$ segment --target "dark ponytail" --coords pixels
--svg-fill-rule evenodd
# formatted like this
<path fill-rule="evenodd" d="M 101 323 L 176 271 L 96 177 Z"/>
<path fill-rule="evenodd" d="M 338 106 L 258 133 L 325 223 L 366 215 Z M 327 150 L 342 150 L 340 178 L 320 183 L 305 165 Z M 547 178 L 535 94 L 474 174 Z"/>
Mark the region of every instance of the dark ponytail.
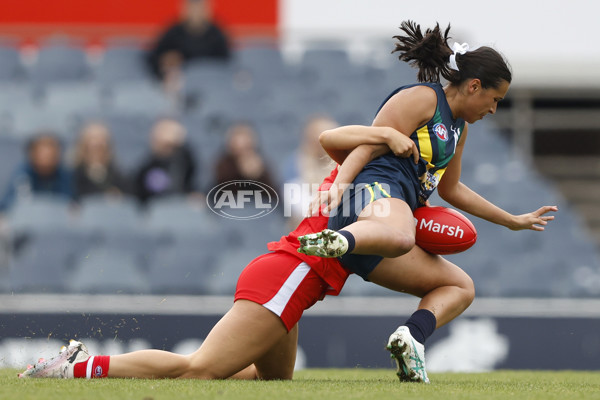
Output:
<path fill-rule="evenodd" d="M 511 83 L 512 75 L 509 65 L 502 55 L 492 48 L 483 46 L 465 53 L 456 55 L 456 61 L 459 71 L 451 69 L 449 65 L 449 60 L 454 51 L 448 46 L 450 24 L 442 34 L 439 23 L 432 29 L 427 29 L 423 35 L 420 25 L 412 21 L 403 21 L 400 28 L 405 33 L 394 37 L 397 41 L 396 46 L 392 53 L 400 52 L 399 59 L 419 69 L 417 78 L 419 82 L 439 82 L 441 76 L 453 85 L 457 86 L 467 80 L 476 78 L 480 80 L 483 88 L 497 88 L 504 81 Z"/>

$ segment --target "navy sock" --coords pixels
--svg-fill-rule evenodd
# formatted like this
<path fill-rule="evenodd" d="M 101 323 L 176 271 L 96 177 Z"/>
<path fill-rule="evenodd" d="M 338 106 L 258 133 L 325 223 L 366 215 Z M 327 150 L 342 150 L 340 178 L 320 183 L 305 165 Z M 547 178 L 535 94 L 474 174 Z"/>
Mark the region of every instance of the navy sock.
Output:
<path fill-rule="evenodd" d="M 419 342 L 419 343 L 424 344 L 426 339 L 433 334 L 436 327 L 436 318 L 434 314 L 430 311 L 425 309 L 420 309 L 413 313 L 410 318 L 406 321 L 404 325 L 408 327 L 413 338 Z"/>
<path fill-rule="evenodd" d="M 338 233 L 346 238 L 348 243 L 348 250 L 345 252 L 348 254 L 352 252 L 355 247 L 355 239 L 353 235 L 349 231 L 343 230 L 341 230 L 336 233 Z"/>

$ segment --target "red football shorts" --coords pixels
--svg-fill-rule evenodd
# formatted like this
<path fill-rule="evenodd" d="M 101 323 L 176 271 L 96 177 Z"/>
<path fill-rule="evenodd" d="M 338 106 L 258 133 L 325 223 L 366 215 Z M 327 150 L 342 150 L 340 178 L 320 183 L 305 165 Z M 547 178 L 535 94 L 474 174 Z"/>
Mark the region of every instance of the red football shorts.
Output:
<path fill-rule="evenodd" d="M 252 301 L 262 305 L 280 317 L 288 331 L 292 329 L 300 319 L 304 310 L 309 308 L 324 297 L 329 285 L 304 262 L 291 254 L 279 251 L 262 255 L 250 262 L 242 272 L 238 280 L 235 295 L 235 301 L 242 299 Z"/>

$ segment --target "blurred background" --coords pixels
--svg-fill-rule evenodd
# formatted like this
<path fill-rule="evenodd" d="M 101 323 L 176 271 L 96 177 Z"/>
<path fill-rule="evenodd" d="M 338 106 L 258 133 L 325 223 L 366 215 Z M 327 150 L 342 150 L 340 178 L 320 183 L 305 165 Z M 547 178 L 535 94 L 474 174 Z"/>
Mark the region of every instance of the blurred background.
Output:
<path fill-rule="evenodd" d="M 0 6 L 0 349 L 0 365 L 19 366 L 30 362 L 32 342 L 43 353 L 57 338 L 86 337 L 106 353 L 149 347 L 190 350 L 230 304 L 238 274 L 253 257 L 266 251 L 266 244 L 293 229 L 302 210 L 285 215 L 281 209 L 261 219 L 231 220 L 215 215 L 206 206 L 206 194 L 218 183 L 240 179 L 253 179 L 271 186 L 284 202 L 303 203 L 308 194 L 290 200 L 285 183 L 318 183 L 331 167 L 315 139 L 321 131 L 342 124 L 370 124 L 381 101 L 396 87 L 414 82 L 417 72 L 390 55 L 400 22 L 411 18 L 426 27 L 451 23 L 453 40 L 473 46 L 492 45 L 507 57 L 515 73 L 512 87 L 496 113 L 471 126 L 463 163 L 463 182 L 511 213 L 526 213 L 546 204 L 559 205 L 560 213 L 544 233 L 511 231 L 471 217 L 479 233 L 478 243 L 467 252 L 449 257 L 474 277 L 479 298 L 464 316 L 434 336 L 429 365 L 438 370 L 457 368 L 452 351 L 475 343 L 486 362 L 464 364 L 460 370 L 502 368 L 597 368 L 600 358 L 600 265 L 597 253 L 600 236 L 600 128 L 600 51 L 594 42 L 599 6 L 580 0 L 565 5 L 561 1 L 484 3 L 430 1 L 426 5 L 388 0 L 255 0 L 143 0 L 88 2 L 72 0 L 2 2 Z M 310 366 L 389 365 L 380 349 L 388 332 L 414 307 L 415 301 L 351 276 L 340 299 L 329 299 L 308 312 L 300 362 Z M 558 341 L 568 362 L 557 366 L 547 346 Z M 338 321 L 323 341 L 321 319 Z"/>

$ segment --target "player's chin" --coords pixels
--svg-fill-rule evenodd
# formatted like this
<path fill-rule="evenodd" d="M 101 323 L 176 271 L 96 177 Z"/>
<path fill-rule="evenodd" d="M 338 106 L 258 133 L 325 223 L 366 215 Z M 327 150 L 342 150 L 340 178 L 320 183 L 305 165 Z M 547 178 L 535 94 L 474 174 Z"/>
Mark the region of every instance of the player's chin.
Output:
<path fill-rule="evenodd" d="M 465 119 L 466 122 L 470 124 L 473 124 L 478 121 L 483 119 L 485 115 L 486 114 L 481 114 L 483 115 L 479 115 L 469 118 L 470 119 Z"/>

